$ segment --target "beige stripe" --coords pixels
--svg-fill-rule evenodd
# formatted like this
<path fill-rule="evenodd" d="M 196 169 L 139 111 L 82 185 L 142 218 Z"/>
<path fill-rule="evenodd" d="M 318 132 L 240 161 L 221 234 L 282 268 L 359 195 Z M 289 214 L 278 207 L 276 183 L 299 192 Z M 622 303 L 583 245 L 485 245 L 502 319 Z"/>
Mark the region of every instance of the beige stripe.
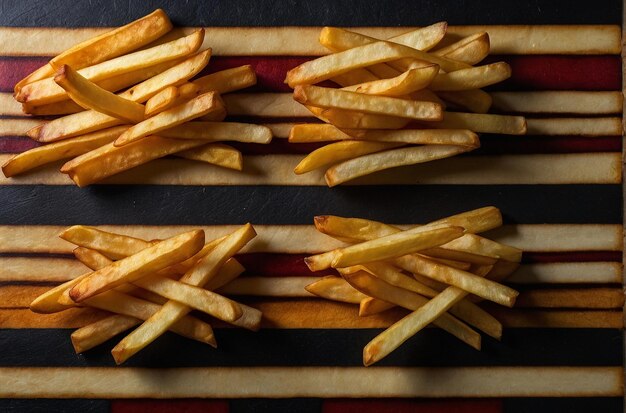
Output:
<path fill-rule="evenodd" d="M 482 31 L 490 33 L 491 54 L 620 54 L 621 35 L 619 26 L 586 25 L 497 26 L 452 26 L 448 28 L 451 42 L 468 35 Z M 308 55 L 315 56 L 329 53 L 317 42 L 321 27 L 223 28 L 211 27 L 206 29 L 204 47 L 212 47 L 214 55 Z M 80 42 L 105 32 L 106 28 L 86 28 L 78 29 L 56 28 L 6 28 L 0 28 L 0 55 L 38 55 L 49 56 L 57 54 Z M 351 30 L 379 38 L 388 38 L 414 29 L 417 27 L 380 27 L 378 28 L 351 28 Z"/>
<path fill-rule="evenodd" d="M 38 120 L 25 118 L 18 119 L 0 119 L 0 136 L 26 136 L 26 132 L 30 129 L 38 125 L 43 122 Z"/>
<path fill-rule="evenodd" d="M 224 398 L 361 397 L 540 397 L 549 396 L 572 397 L 596 397 L 621 396 L 623 388 L 623 367 L 465 367 L 443 368 L 366 367 L 227 367 L 156 369 L 134 368 L 70 368 L 0 367 L 0 396 L 10 398 L 187 398 L 198 397 Z"/>
<path fill-rule="evenodd" d="M 505 226 L 500 229 L 488 232 L 486 237 L 529 251 L 549 252 L 568 251 L 585 251 L 598 250 L 619 251 L 622 247 L 622 225 L 580 224 L 521 225 Z M 246 252 L 306 253 L 323 252 L 346 244 L 320 233 L 311 225 L 253 225 L 258 235 L 241 251 Z M 39 225 L 33 226 L 18 226 L 2 225 L 0 229 L 0 253 L 51 253 L 70 254 L 75 246 L 57 237 L 66 226 Z M 205 226 L 172 226 L 106 225 L 98 228 L 139 238 L 148 239 L 166 238 L 196 228 L 204 228 L 207 240 L 215 239 L 235 230 L 239 226 L 233 225 Z"/>
<path fill-rule="evenodd" d="M 563 118 L 527 119 L 527 135 L 563 135 L 586 136 L 622 136 L 622 119 L 615 117 L 613 118 Z"/>
<path fill-rule="evenodd" d="M 533 264 L 523 265 L 508 278 L 506 282 L 528 284 L 553 284 L 604 283 L 622 283 L 622 264 L 614 262 L 578 262 L 576 263 L 555 263 Z"/>
<path fill-rule="evenodd" d="M 312 117 L 311 112 L 304 106 L 298 102 L 294 101 L 291 93 L 240 93 L 236 94 L 230 94 L 223 96 L 227 109 L 229 115 L 237 116 L 274 117 L 283 117 L 287 118 L 296 117 Z"/>
<path fill-rule="evenodd" d="M 579 154 L 545 154 L 457 157 L 383 171 L 351 181 L 344 185 L 379 185 L 480 184 L 484 185 L 501 184 L 617 184 L 621 182 L 621 170 L 622 166 L 620 153 L 583 153 Z M 244 157 L 243 171 L 234 171 L 203 163 L 179 159 L 160 159 L 117 175 L 102 182 L 112 184 L 195 185 L 209 186 L 214 185 L 272 185 L 295 186 L 327 186 L 323 176 L 325 170 L 318 170 L 302 175 L 294 175 L 293 170 L 304 155 L 251 155 Z M 0 177 L 0 185 L 74 185 L 67 175 L 57 173 L 61 163 L 56 163 L 13 178 Z M 2 154 L 0 158 L 0 163 L 4 163 L 12 155 Z"/>
<path fill-rule="evenodd" d="M 321 277 L 242 277 L 234 280 L 217 291 L 226 295 L 240 295 L 255 296 L 278 297 L 314 297 L 312 294 L 305 290 L 305 286 L 319 280 Z"/>
<path fill-rule="evenodd" d="M 0 282 L 22 281 L 37 282 L 63 282 L 76 277 L 88 271 L 88 268 L 78 261 L 72 258 L 25 257 L 0 257 Z"/>
<path fill-rule="evenodd" d="M 12 94 L 8 93 L 0 93 L 0 115 L 11 116 L 25 116 L 22 111 L 21 104 L 13 98 Z"/>
<path fill-rule="evenodd" d="M 622 93 L 618 91 L 592 92 L 583 91 L 533 91 L 529 92 L 490 92 L 493 99 L 493 107 L 502 111 L 524 113 L 553 113 L 576 114 L 621 114 L 623 97 Z"/>

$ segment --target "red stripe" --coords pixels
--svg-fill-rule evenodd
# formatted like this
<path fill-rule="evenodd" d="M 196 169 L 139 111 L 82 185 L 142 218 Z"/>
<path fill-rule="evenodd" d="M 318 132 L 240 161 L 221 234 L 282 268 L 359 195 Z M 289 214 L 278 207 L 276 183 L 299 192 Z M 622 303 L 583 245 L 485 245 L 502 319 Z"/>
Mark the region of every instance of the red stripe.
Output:
<path fill-rule="evenodd" d="M 322 413 L 472 413 L 476 412 L 487 413 L 498 413 L 503 412 L 503 404 L 501 400 L 495 399 L 468 399 L 464 400 L 452 399 L 443 400 L 421 399 L 363 399 L 359 400 L 349 399 L 331 399 L 323 401 Z"/>
<path fill-rule="evenodd" d="M 194 399 L 172 400 L 159 400 L 137 399 L 135 400 L 112 400 L 110 406 L 110 413 L 168 413 L 172 412 L 185 413 L 229 413 L 229 403 L 225 400 L 208 400 Z"/>
<path fill-rule="evenodd" d="M 619 56 L 550 56 L 491 56 L 488 61 L 504 60 L 511 64 L 513 71 L 512 78 L 494 88 L 500 89 L 557 90 L 621 90 L 621 62 Z M 204 73 L 208 73 L 245 64 L 251 64 L 257 73 L 258 85 L 246 91 L 290 92 L 289 87 L 284 84 L 286 72 L 310 58 L 306 57 L 214 57 Z M 0 59 L 0 91 L 10 92 L 16 82 L 47 62 L 47 58 L 36 57 Z"/>
<path fill-rule="evenodd" d="M 300 276 L 304 277 L 321 276 L 337 273 L 331 269 L 326 271 L 314 272 L 310 271 L 303 259 L 310 254 L 294 254 L 272 253 L 250 253 L 237 255 L 237 259 L 246 269 L 245 275 L 253 276 L 276 277 L 289 277 Z"/>

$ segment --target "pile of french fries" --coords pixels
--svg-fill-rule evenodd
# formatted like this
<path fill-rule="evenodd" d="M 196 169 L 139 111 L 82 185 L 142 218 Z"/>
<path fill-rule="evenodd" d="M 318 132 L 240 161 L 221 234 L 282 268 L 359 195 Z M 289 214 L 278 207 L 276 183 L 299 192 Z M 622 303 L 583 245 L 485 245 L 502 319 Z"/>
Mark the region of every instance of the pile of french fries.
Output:
<path fill-rule="evenodd" d="M 305 258 L 306 263 L 313 272 L 335 268 L 341 276 L 329 275 L 307 286 L 307 291 L 323 298 L 359 305 L 359 316 L 367 316 L 376 314 L 397 306 L 413 311 L 366 344 L 363 353 L 363 364 L 368 366 L 382 359 L 423 328 L 433 323 L 478 350 L 481 345 L 481 336 L 473 327 L 496 339 L 501 339 L 502 327 L 499 321 L 474 303 L 478 300 L 487 300 L 509 307 L 514 305 L 518 292 L 500 283 L 518 267 L 521 259 L 521 250 L 475 235 L 503 225 L 500 210 L 494 207 L 486 207 L 437 220 L 426 225 L 403 230 L 397 227 L 370 220 L 332 216 L 319 216 L 315 218 L 315 226 L 320 232 L 352 245 Z"/>
<path fill-rule="evenodd" d="M 233 147 L 217 142 L 224 141 L 239 141 L 266 144 L 272 140 L 272 131 L 265 126 L 222 122 L 226 115 L 226 109 L 220 95 L 254 85 L 257 77 L 249 65 L 225 70 L 191 80 L 208 65 L 212 49 L 200 50 L 204 39 L 204 29 L 186 35 L 172 31 L 172 25 L 166 14 L 160 9 L 143 18 L 79 44 L 55 57 L 16 85 L 14 96 L 22 105 L 24 112 L 36 115 L 66 115 L 31 129 L 27 134 L 33 139 L 46 145 L 18 154 L 6 162 L 2 168 L 5 176 L 10 177 L 58 160 L 73 158 L 61 167 L 61 172 L 69 175 L 78 186 L 85 186 L 167 155 L 204 162 L 236 170 L 242 170 L 242 154 Z"/>
<path fill-rule="evenodd" d="M 325 176 L 327 183 L 331 187 L 359 177 L 389 168 L 426 162 L 467 152 L 481 146 L 476 133 L 526 134 L 526 123 L 524 117 L 487 114 L 492 102 L 491 96 L 481 88 L 503 81 L 512 75 L 510 67 L 505 61 L 473 67 L 488 55 L 490 47 L 488 33 L 481 32 L 444 47 L 439 46 L 446 34 L 447 24 L 442 22 L 385 40 L 381 40 L 338 28 L 324 27 L 320 35 L 320 43 L 334 53 L 304 63 L 288 72 L 285 82 L 294 89 L 294 99 L 307 107 L 323 124 L 302 124 L 292 127 L 289 142 L 319 142 L 336 141 L 310 153 L 294 170 L 297 175 L 328 166 Z M 342 88 L 315 86 L 322 81 L 332 81 Z"/>
<path fill-rule="evenodd" d="M 70 337 L 77 354 L 86 351 L 125 331 L 138 326 L 112 349 L 112 354 L 117 364 L 121 364 L 168 330 L 178 334 L 217 347 L 211 324 L 187 314 L 195 310 L 233 325 L 256 331 L 260 328 L 262 314 L 259 310 L 232 300 L 213 291 L 229 283 L 245 270 L 233 256 L 257 235 L 252 225 L 246 224 L 230 234 L 206 243 L 204 230 L 193 230 L 162 240 L 149 241 L 84 226 L 73 226 L 64 231 L 59 237 L 76 245 L 74 254 L 90 271 L 50 290 L 35 299 L 30 307 L 33 312 L 49 314 L 76 307 L 93 307 L 114 314 L 76 330 Z"/>

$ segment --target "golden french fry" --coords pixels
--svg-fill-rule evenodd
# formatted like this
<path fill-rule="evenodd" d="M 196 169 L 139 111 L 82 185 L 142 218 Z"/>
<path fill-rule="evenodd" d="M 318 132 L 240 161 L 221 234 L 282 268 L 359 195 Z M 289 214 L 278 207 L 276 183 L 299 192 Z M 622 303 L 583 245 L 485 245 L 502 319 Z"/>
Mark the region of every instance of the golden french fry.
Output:
<path fill-rule="evenodd" d="M 424 125 L 438 128 L 451 129 L 469 129 L 475 132 L 481 133 L 496 133 L 516 135 L 521 135 L 525 134 L 527 130 L 526 119 L 521 116 L 515 116 L 472 113 L 450 112 L 444 112 L 443 120 L 438 122 L 430 122 Z"/>
<path fill-rule="evenodd" d="M 288 140 L 293 143 L 316 142 L 337 141 L 354 139 L 353 137 L 347 134 L 335 126 L 328 124 L 318 124 L 312 123 L 310 124 L 295 124 L 290 130 Z"/>
<path fill-rule="evenodd" d="M 347 267 L 359 264 L 387 259 L 398 256 L 412 253 L 437 246 L 442 245 L 463 235 L 464 229 L 460 227 L 449 227 L 414 233 L 405 231 L 339 249 L 332 263 L 333 268 Z"/>
<path fill-rule="evenodd" d="M 433 80 L 439 71 L 437 64 L 420 68 L 411 69 L 393 78 L 386 78 L 365 83 L 356 84 L 351 86 L 345 87 L 342 90 L 350 91 L 367 94 L 383 96 L 395 96 L 400 97 L 422 89 L 428 86 Z"/>
<path fill-rule="evenodd" d="M 464 251 L 478 255 L 496 258 L 500 258 L 512 262 L 521 262 L 522 252 L 520 249 L 499 243 L 486 238 L 471 234 L 466 234 L 469 235 L 461 240 L 455 240 L 447 245 L 445 247 L 456 250 Z"/>
<path fill-rule="evenodd" d="M 76 302 L 80 302 L 97 294 L 111 289 L 126 282 L 130 282 L 160 270 L 189 258 L 201 250 L 204 244 L 204 231 L 197 230 L 181 234 L 160 242 L 137 253 L 114 263 L 109 266 L 94 272 L 74 286 L 70 292 L 70 297 Z"/>
<path fill-rule="evenodd" d="M 47 62 L 45 65 L 39 68 L 24 78 L 17 82 L 14 88 L 14 94 L 18 94 L 22 88 L 26 85 L 34 82 L 39 80 L 54 76 L 56 72 L 54 68 Z"/>
<path fill-rule="evenodd" d="M 364 317 L 380 313 L 390 309 L 396 307 L 396 305 L 377 298 L 367 297 L 360 302 L 359 311 L 359 316 Z"/>
<path fill-rule="evenodd" d="M 520 266 L 520 262 L 513 262 L 502 259 L 504 260 L 499 260 L 493 265 L 491 271 L 485 277 L 494 281 L 501 281 L 505 279 L 515 271 Z"/>
<path fill-rule="evenodd" d="M 353 179 L 379 171 L 395 167 L 427 162 L 454 156 L 472 149 L 464 146 L 442 145 L 425 145 L 421 146 L 393 149 L 348 160 L 333 166 L 326 171 L 325 178 L 328 186 L 332 187 Z"/>
<path fill-rule="evenodd" d="M 442 112 L 441 106 L 432 102 L 422 102 L 384 96 L 367 95 L 338 89 L 324 88 L 316 86 L 297 86 L 294 91 L 293 95 L 295 100 L 305 105 L 328 108 L 334 108 L 346 110 L 359 111 L 371 114 L 385 115 L 418 120 L 434 121 L 441 120 Z"/>
<path fill-rule="evenodd" d="M 184 139 L 198 139 L 205 140 L 209 142 L 218 141 L 234 141 L 265 144 L 269 143 L 272 139 L 272 130 L 266 126 L 251 124 L 232 122 L 190 122 L 162 131 L 160 135 L 167 138 Z"/>
<path fill-rule="evenodd" d="M 376 262 L 371 262 L 354 267 L 365 271 L 386 282 L 391 285 L 410 291 L 414 292 L 423 296 L 431 298 L 435 296 L 437 292 L 419 282 L 414 278 L 403 273 L 392 265 L 386 262 L 380 261 Z"/>
<path fill-rule="evenodd" d="M 61 167 L 61 173 L 67 173 L 76 184 L 81 187 L 89 185 L 108 177 L 170 154 L 206 144 L 206 141 L 198 140 L 185 140 L 171 139 L 154 136 L 150 136 L 123 146 L 118 147 L 111 143 L 84 154 L 68 162 Z"/>
<path fill-rule="evenodd" d="M 175 322 L 192 310 L 186 305 L 173 301 L 168 301 L 159 311 L 116 345 L 112 352 L 114 359 L 118 365 L 149 344 L 169 328 Z M 246 224 L 241 228 L 228 236 L 182 277 L 180 281 L 191 285 L 202 286 L 217 274 L 220 266 L 254 237 L 256 233 L 250 224 Z"/>
<path fill-rule="evenodd" d="M 514 305 L 518 292 L 508 287 L 470 273 L 440 264 L 415 255 L 394 258 L 393 262 L 401 268 L 408 271 L 428 277 L 440 282 L 457 287 L 463 290 L 499 304 L 510 307 Z"/>
<path fill-rule="evenodd" d="M 436 91 L 453 91 L 479 89 L 502 81 L 508 79 L 511 75 L 511 68 L 507 63 L 503 62 L 492 63 L 492 64 L 464 69 L 449 73 L 439 73 L 430 84 L 429 89 Z"/>
<path fill-rule="evenodd" d="M 114 260 L 118 260 L 137 253 L 155 244 L 144 240 L 124 235 L 107 232 L 96 228 L 80 225 L 75 225 L 68 228 L 61 233 L 59 237 L 80 247 L 98 251 L 110 259 Z M 78 249 L 79 253 L 84 251 Z"/>
<path fill-rule="evenodd" d="M 359 304 L 360 302 L 369 297 L 352 287 L 346 280 L 341 277 L 331 275 L 322 278 L 319 280 L 306 286 L 305 289 L 309 292 L 320 297 L 332 300 L 354 304 Z"/>
<path fill-rule="evenodd" d="M 216 143 L 205 144 L 205 145 L 183 151 L 177 153 L 176 156 L 187 159 L 194 160 L 216 165 L 230 169 L 241 171 L 243 168 L 243 159 L 240 151 L 228 145 Z"/>
<path fill-rule="evenodd" d="M 133 123 L 141 122 L 144 118 L 144 113 L 145 109 L 144 105 L 123 98 L 103 89 L 94 83 L 84 77 L 67 65 L 63 65 L 59 70 L 54 79 L 55 83 L 63 88 L 72 100 L 86 109 L 92 109 L 116 118 Z"/>
<path fill-rule="evenodd" d="M 484 113 L 488 112 L 493 102 L 492 96 L 488 93 L 483 91 L 480 88 L 475 90 L 449 91 L 450 92 L 443 91 L 439 91 L 437 95 L 455 107 L 477 113 Z"/>
<path fill-rule="evenodd" d="M 215 91 L 221 94 L 225 94 L 237 90 L 243 89 L 255 85 L 257 81 L 256 74 L 250 65 L 243 65 L 243 66 L 227 69 L 203 76 L 191 82 L 193 85 L 197 86 L 200 93 L 205 93 L 211 91 Z"/>
<path fill-rule="evenodd" d="M 420 255 L 424 255 L 427 259 L 447 265 L 451 267 L 463 270 L 469 270 L 472 265 L 471 263 L 453 260 L 429 256 L 425 254 L 418 254 Z"/>
<path fill-rule="evenodd" d="M 74 349 L 77 354 L 82 353 L 107 341 L 112 337 L 140 324 L 141 320 L 137 318 L 123 315 L 116 314 L 82 327 L 74 331 L 71 335 L 71 339 Z"/>
<path fill-rule="evenodd" d="M 390 116 L 366 113 L 350 110 L 346 110 L 334 108 L 320 108 L 308 105 L 307 108 L 313 115 L 325 122 L 330 123 L 340 128 L 365 129 L 399 129 L 407 125 L 410 121 L 409 119 Z"/>
<path fill-rule="evenodd" d="M 34 148 L 18 154 L 10 158 L 2 167 L 2 171 L 7 178 L 13 176 L 23 173 L 32 169 L 58 160 L 75 157 L 96 149 L 104 145 L 112 142 L 122 133 L 127 129 L 127 126 L 119 126 L 91 133 L 42 146 Z"/>
<path fill-rule="evenodd" d="M 405 144 L 401 143 L 379 142 L 356 141 L 351 140 L 332 143 L 324 146 L 310 153 L 295 167 L 294 172 L 297 174 L 302 174 L 319 168 L 325 166 L 350 159 L 360 156 L 385 150 L 396 148 Z"/>
<path fill-rule="evenodd" d="M 452 145 L 464 146 L 474 148 L 480 147 L 480 142 L 478 136 L 470 130 L 420 129 L 409 129 L 386 131 L 365 130 L 351 129 L 343 129 L 344 133 L 356 139 L 368 141 L 405 143 L 410 144 Z"/>
<path fill-rule="evenodd" d="M 381 63 L 372 65 L 367 67 L 367 70 L 374 74 L 377 77 L 382 80 L 394 78 L 401 75 L 405 70 L 396 69 L 390 65 L 394 62 L 389 62 L 389 64 Z M 424 65 L 429 64 L 426 62 L 424 62 Z"/>
<path fill-rule="evenodd" d="M 175 86 L 169 86 L 147 100 L 145 107 L 145 117 L 149 117 L 168 109 L 169 109 L 181 103 L 179 88 Z"/>
<path fill-rule="evenodd" d="M 432 53 L 436 55 L 463 62 L 470 65 L 476 64 L 483 60 L 489 53 L 490 49 L 490 40 L 487 32 L 482 32 L 469 36 L 468 36 L 450 45 L 434 51 Z"/>
<path fill-rule="evenodd" d="M 59 303 L 59 299 L 66 291 L 88 277 L 92 273 L 90 272 L 81 275 L 72 280 L 70 280 L 51 289 L 42 294 L 33 300 L 30 305 L 30 310 L 36 313 L 47 314 L 59 312 L 74 306 L 75 305 L 68 305 Z"/>
<path fill-rule="evenodd" d="M 121 124 L 122 122 L 115 118 L 90 110 L 59 118 L 45 124 L 32 133 L 29 131 L 28 136 L 41 142 L 49 142 L 71 137 Z M 168 69 L 145 80 L 119 95 L 120 97 L 140 103 L 144 102 L 164 88 L 189 79 L 202 70 L 208 63 L 210 56 L 210 49 L 199 53 Z"/>
<path fill-rule="evenodd" d="M 200 29 L 188 36 L 168 43 L 114 58 L 79 70 L 80 74 L 94 83 L 102 80 L 164 62 L 184 57 L 196 52 L 201 45 L 204 37 L 204 30 Z M 53 79 L 47 78 L 25 85 L 15 97 L 20 102 L 26 102 L 36 105 L 51 103 L 64 100 L 66 96 L 65 91 L 56 84 Z"/>
<path fill-rule="evenodd" d="M 363 351 L 363 362 L 366 367 L 382 359 L 419 331 L 445 314 L 446 311 L 463 297 L 463 294 L 459 294 L 460 289 L 454 288 L 448 288 L 424 305 L 394 324 L 367 344 Z"/>
<path fill-rule="evenodd" d="M 433 92 L 427 89 L 421 89 L 423 90 L 416 91 L 410 94 L 409 97 L 414 100 L 423 101 L 427 101 L 437 103 L 441 105 L 444 110 L 446 107 L 446 103 L 441 99 Z"/>
<path fill-rule="evenodd" d="M 379 78 L 368 70 L 364 68 L 359 68 L 333 77 L 329 79 L 343 87 L 379 80 Z"/>
<path fill-rule="evenodd" d="M 156 134 L 161 131 L 181 124 L 193 119 L 223 108 L 223 103 L 219 95 L 214 92 L 208 92 L 171 109 L 162 112 L 135 125 L 130 128 L 119 137 L 114 143 L 115 146 L 123 146 L 143 138 L 149 135 Z"/>

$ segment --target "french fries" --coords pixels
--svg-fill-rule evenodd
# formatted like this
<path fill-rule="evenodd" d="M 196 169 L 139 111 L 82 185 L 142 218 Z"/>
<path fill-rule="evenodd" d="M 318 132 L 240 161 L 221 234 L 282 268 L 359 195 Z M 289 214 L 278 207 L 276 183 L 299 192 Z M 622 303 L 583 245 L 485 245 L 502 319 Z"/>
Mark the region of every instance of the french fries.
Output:
<path fill-rule="evenodd" d="M 500 212 L 495 207 L 485 207 L 455 215 L 405 230 L 393 226 L 370 220 L 329 216 L 315 217 L 315 225 L 318 230 L 351 245 L 304 258 L 305 262 L 312 272 L 333 267 L 357 291 L 366 296 L 357 295 L 332 277 L 324 278 L 306 288 L 310 292 L 327 299 L 359 304 L 359 316 L 366 316 L 385 311 L 397 305 L 414 311 L 374 339 L 364 348 L 363 363 L 367 366 L 379 361 L 428 324 L 433 323 L 451 333 L 475 348 L 480 349 L 480 337 L 471 326 L 499 340 L 502 334 L 502 325 L 498 320 L 473 303 L 474 295 L 508 307 L 512 307 L 519 292 L 498 282 L 513 272 L 521 259 L 521 251 L 474 234 L 492 229 L 503 224 Z M 440 251 L 456 253 L 460 262 L 434 258 Z M 467 260 L 476 257 L 487 260 L 487 264 L 477 264 Z M 494 276 L 489 278 L 498 262 L 503 263 Z M 405 240 L 420 240 L 410 245 Z"/>
<path fill-rule="evenodd" d="M 439 70 L 437 64 L 423 67 L 411 69 L 393 78 L 385 78 L 378 80 L 357 84 L 343 88 L 343 90 L 366 94 L 382 96 L 400 97 L 425 88 L 433 82 L 437 77 Z"/>
<path fill-rule="evenodd" d="M 351 286 L 344 278 L 330 275 L 306 286 L 305 289 L 311 293 L 321 297 L 336 301 L 344 302 L 354 304 L 358 304 L 363 300 L 369 297 Z"/>
<path fill-rule="evenodd" d="M 241 152 L 234 148 L 225 144 L 211 143 L 195 148 L 182 151 L 177 153 L 177 156 L 187 159 L 208 163 L 235 170 L 241 171 L 243 168 L 243 158 Z"/>

